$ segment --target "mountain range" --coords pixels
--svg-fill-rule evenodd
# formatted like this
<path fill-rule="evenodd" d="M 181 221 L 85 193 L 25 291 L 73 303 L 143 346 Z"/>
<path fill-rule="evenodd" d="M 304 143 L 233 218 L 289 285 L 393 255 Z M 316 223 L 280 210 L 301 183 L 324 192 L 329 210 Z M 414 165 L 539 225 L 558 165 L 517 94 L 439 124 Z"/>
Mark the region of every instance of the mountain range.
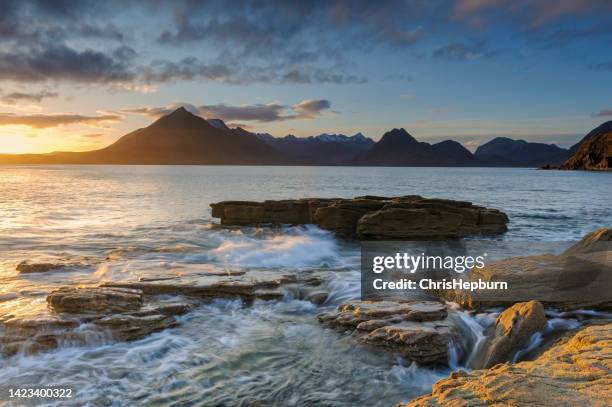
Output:
<path fill-rule="evenodd" d="M 57 152 L 45 154 L 0 154 L 0 163 L 21 164 L 180 164 L 203 165 L 345 165 L 368 166 L 522 166 L 527 167 L 560 166 L 579 150 L 581 143 L 588 141 L 603 131 L 612 129 L 612 121 L 605 123 L 585 136 L 581 141 L 567 150 L 557 146 L 498 137 L 479 147 L 474 154 L 457 142 L 448 140 L 433 144 L 418 141 L 403 129 L 394 129 L 385 133 L 377 143 L 359 133 L 352 136 L 330 134 L 302 138 L 291 135 L 278 138 L 266 133 L 253 133 L 240 128 L 230 128 L 220 119 L 205 119 L 195 115 L 181 107 L 171 113 L 160 118 L 147 127 L 139 129 L 125 135 L 112 144 L 102 149 L 84 152 Z"/>

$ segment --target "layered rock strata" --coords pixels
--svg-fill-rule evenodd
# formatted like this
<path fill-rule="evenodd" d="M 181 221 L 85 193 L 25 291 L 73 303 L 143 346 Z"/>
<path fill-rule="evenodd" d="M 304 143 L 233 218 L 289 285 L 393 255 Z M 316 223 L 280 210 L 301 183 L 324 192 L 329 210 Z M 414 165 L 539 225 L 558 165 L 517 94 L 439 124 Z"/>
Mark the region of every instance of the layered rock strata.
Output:
<path fill-rule="evenodd" d="M 348 332 L 364 343 L 385 349 L 401 355 L 406 359 L 426 364 L 447 364 L 450 343 L 457 339 L 459 334 L 453 322 L 449 319 L 446 305 L 440 302 L 432 301 L 418 301 L 401 303 L 389 301 L 354 301 L 340 305 L 335 311 L 322 314 L 317 317 L 322 324 L 343 331 Z"/>
<path fill-rule="evenodd" d="M 511 364 L 499 364 L 487 370 L 477 370 L 470 372 L 460 371 L 452 373 L 449 377 L 434 384 L 431 394 L 420 397 L 408 403 L 403 407 L 479 406 L 609 406 L 612 399 L 612 333 L 612 323 L 602 325 L 593 325 L 571 334 L 534 360 Z"/>
<path fill-rule="evenodd" d="M 501 211 L 478 206 L 468 202 L 439 199 L 428 199 L 418 196 L 387 197 L 363 196 L 352 199 L 305 199 L 256 202 L 250 201 L 225 201 L 211 204 L 213 217 L 220 218 L 222 225 L 244 226 L 249 225 L 271 225 L 288 224 L 293 225 L 314 224 L 324 229 L 332 231 L 341 236 L 366 240 L 390 240 L 448 238 L 453 238 L 476 234 L 502 233 L 507 230 L 508 217 Z"/>

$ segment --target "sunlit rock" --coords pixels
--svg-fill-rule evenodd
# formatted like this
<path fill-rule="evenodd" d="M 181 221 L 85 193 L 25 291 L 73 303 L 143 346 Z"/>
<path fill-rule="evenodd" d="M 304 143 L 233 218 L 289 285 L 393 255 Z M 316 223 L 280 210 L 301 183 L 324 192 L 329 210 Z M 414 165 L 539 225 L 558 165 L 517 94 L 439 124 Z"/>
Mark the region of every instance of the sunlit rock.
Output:
<path fill-rule="evenodd" d="M 440 381 L 433 385 L 431 394 L 420 397 L 405 405 L 410 407 L 439 406 L 609 406 L 612 395 L 612 324 L 590 326 L 570 335 L 533 361 L 527 361 L 514 364 L 499 364 L 487 370 L 477 370 L 470 372 L 460 371 L 452 373 L 449 378 Z"/>
<path fill-rule="evenodd" d="M 489 338 L 482 351 L 480 360 L 474 368 L 486 368 L 509 361 L 515 353 L 526 346 L 533 334 L 543 329 L 546 325 L 546 318 L 543 305 L 536 301 L 530 301 L 515 304 L 500 314 L 496 321 Z"/>
<path fill-rule="evenodd" d="M 482 308 L 500 306 L 509 306 L 521 301 L 538 300 L 546 306 L 567 310 L 586 308 L 612 309 L 612 245 L 611 241 L 612 229 L 606 228 L 588 234 L 580 241 L 560 255 L 549 254 L 515 257 L 486 263 L 484 269 L 473 268 L 466 281 L 505 282 L 509 285 L 507 291 L 496 291 L 494 295 L 483 291 L 453 290 L 439 290 L 433 293 L 468 308 Z"/>

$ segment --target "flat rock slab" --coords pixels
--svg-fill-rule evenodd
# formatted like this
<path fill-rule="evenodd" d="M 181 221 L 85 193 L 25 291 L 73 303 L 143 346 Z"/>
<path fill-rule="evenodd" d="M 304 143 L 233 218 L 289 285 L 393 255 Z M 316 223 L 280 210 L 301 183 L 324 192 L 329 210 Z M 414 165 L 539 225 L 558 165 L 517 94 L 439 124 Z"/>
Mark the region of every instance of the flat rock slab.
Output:
<path fill-rule="evenodd" d="M 449 344 L 459 336 L 455 325 L 448 317 L 446 305 L 436 301 L 418 301 L 401 303 L 389 301 L 353 301 L 339 306 L 335 311 L 319 315 L 318 318 L 321 323 L 340 330 L 349 331 L 363 342 L 369 345 L 380 347 L 401 355 L 407 359 L 426 364 L 446 364 L 448 360 L 448 354 Z"/>
<path fill-rule="evenodd" d="M 222 225 L 233 225 L 240 226 L 269 224 L 273 225 L 286 224 L 294 225 L 313 224 L 342 236 L 364 240 L 403 240 L 433 238 L 453 238 L 476 234 L 502 233 L 507 230 L 508 216 L 501 211 L 478 206 L 468 202 L 439 199 L 429 199 L 418 196 L 386 197 L 364 196 L 351 199 L 322 199 L 318 198 L 256 202 L 248 201 L 225 201 L 211 204 L 213 217 L 220 218 Z"/>
<path fill-rule="evenodd" d="M 608 324 L 589 326 L 566 338 L 534 360 L 512 364 L 499 364 L 487 370 L 477 370 L 470 372 L 459 371 L 434 384 L 431 394 L 419 397 L 403 407 L 447 406 L 609 406 L 612 398 L 612 324 Z"/>
<path fill-rule="evenodd" d="M 189 275 L 160 279 L 120 282 L 108 282 L 101 285 L 101 287 L 120 289 L 133 289 L 142 291 L 146 295 L 179 295 L 206 301 L 217 299 L 239 299 L 249 302 L 257 299 L 266 300 L 282 299 L 289 294 L 298 299 L 311 300 L 316 303 L 323 303 L 327 298 L 328 294 L 322 284 L 325 280 L 323 273 L 282 273 L 264 270 L 254 270 L 238 273 L 229 273 L 221 275 L 207 274 Z"/>
<path fill-rule="evenodd" d="M 146 298 L 141 290 L 100 287 L 65 287 L 49 293 L 47 300 L 52 316 L 37 319 L 21 318 L 10 315 L 0 318 L 0 354 L 11 356 L 18 352 L 33 353 L 53 349 L 64 343 L 85 345 L 94 337 L 118 340 L 138 340 L 152 333 L 176 326 L 178 323 L 175 317 L 184 314 L 193 308 L 194 303 L 186 302 L 161 302 L 151 298 Z"/>
<path fill-rule="evenodd" d="M 472 269 L 467 280 L 491 282 L 499 281 L 508 283 L 508 290 L 502 291 L 496 290 L 492 294 L 486 291 L 448 290 L 431 291 L 436 295 L 458 303 L 466 308 L 481 308 L 501 306 L 508 306 L 521 301 L 537 300 L 546 306 L 566 310 L 572 310 L 586 308 L 595 308 L 605 310 L 612 309 L 612 229 L 606 228 L 588 234 L 579 242 L 560 255 L 547 254 L 532 256 L 515 257 L 487 263 L 483 269 Z"/>

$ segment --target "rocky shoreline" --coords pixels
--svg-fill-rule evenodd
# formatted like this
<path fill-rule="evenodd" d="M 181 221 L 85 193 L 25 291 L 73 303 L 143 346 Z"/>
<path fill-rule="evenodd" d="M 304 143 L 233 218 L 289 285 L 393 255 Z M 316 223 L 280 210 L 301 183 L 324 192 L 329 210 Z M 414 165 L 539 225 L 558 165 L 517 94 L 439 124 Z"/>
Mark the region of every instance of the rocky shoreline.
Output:
<path fill-rule="evenodd" d="M 478 370 L 467 372 L 462 370 L 452 373 L 449 377 L 434 384 L 430 394 L 420 397 L 404 405 L 404 407 L 447 406 L 484 406 L 499 405 L 528 406 L 608 406 L 612 396 L 612 323 L 598 325 L 591 325 L 568 335 L 533 361 L 528 361 L 511 364 L 507 363 L 499 364 L 487 370 Z"/>
<path fill-rule="evenodd" d="M 111 340 L 130 341 L 140 339 L 152 333 L 175 327 L 179 324 L 177 317 L 190 311 L 199 305 L 217 299 L 239 299 L 247 303 L 257 300 L 278 300 L 287 295 L 320 304 L 327 299 L 328 294 L 323 284 L 325 277 L 321 274 L 302 275 L 298 273 L 271 273 L 263 271 L 252 272 L 202 273 L 194 275 L 173 277 L 151 276 L 140 281 L 110 282 L 88 287 L 63 287 L 49 293 L 46 300 L 51 313 L 48 317 L 33 318 L 5 315 L 0 316 L 0 355 L 11 356 L 20 352 L 28 354 L 51 350 L 67 342 L 84 345 L 91 335 L 103 336 Z"/>
<path fill-rule="evenodd" d="M 469 277 L 493 281 L 507 280 L 513 284 L 513 297 L 484 300 L 466 292 L 452 291 L 429 292 L 439 298 L 433 300 L 349 301 L 317 315 L 318 323 L 363 346 L 400 356 L 407 361 L 433 366 L 465 366 L 470 372 L 458 371 L 434 385 L 431 394 L 416 399 L 406 405 L 415 406 L 512 404 L 517 405 L 550 404 L 568 405 L 574 402 L 602 406 L 611 397 L 612 323 L 601 320 L 589 323 L 579 331 L 567 335 L 546 350 L 540 346 L 538 359 L 513 362 L 549 324 L 545 307 L 563 310 L 609 310 L 612 303 L 611 275 L 612 229 L 601 229 L 589 234 L 562 254 L 518 257 L 492 262 L 480 270 L 473 270 Z M 151 273 L 137 280 L 109 281 L 96 285 L 60 287 L 49 292 L 46 298 L 49 315 L 36 318 L 0 314 L 0 354 L 7 358 L 20 353 L 29 354 L 48 351 L 66 344 L 84 345 L 93 334 L 113 341 L 132 341 L 179 325 L 182 316 L 202 304 L 218 299 L 238 299 L 249 305 L 255 301 L 298 299 L 321 305 L 328 301 L 330 274 L 324 270 L 313 272 L 256 270 L 242 271 L 203 269 L 194 273 L 175 275 Z M 314 224 L 348 238 L 377 239 L 455 238 L 472 234 L 505 232 L 508 217 L 502 212 L 463 202 L 421 198 L 416 196 L 392 198 L 366 196 L 353 199 L 322 199 L 252 202 L 227 201 L 212 205 L 213 216 L 220 217 L 222 225 L 287 224 Z M 460 315 L 485 310 L 501 306 L 493 323 L 483 329 L 481 339 L 468 338 L 465 333 L 470 329 Z M 45 263 L 23 262 L 17 265 L 18 276 L 62 271 L 73 266 L 50 261 Z"/>

